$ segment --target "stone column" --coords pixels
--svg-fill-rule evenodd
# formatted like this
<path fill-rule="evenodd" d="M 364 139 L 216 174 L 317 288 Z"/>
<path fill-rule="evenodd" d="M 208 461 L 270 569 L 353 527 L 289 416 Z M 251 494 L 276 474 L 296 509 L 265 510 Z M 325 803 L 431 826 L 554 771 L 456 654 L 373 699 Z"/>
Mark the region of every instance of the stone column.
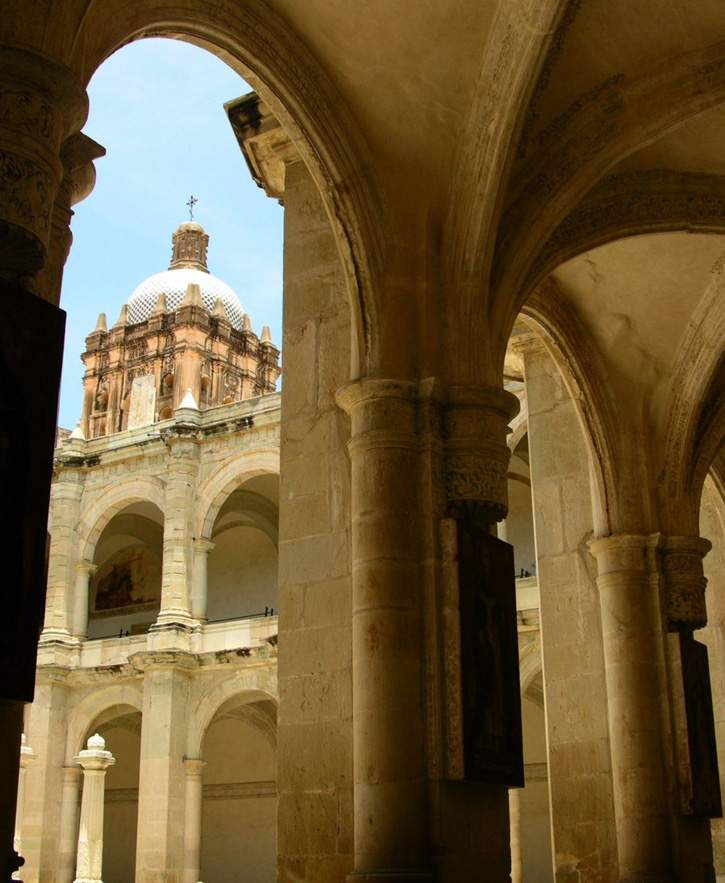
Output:
<path fill-rule="evenodd" d="M 87 114 L 87 97 L 83 86 L 68 69 L 52 60 L 47 49 L 36 54 L 32 49 L 4 46 L 0 55 L 0 93 L 3 97 L 0 120 L 0 274 L 8 283 L 20 285 L 27 291 L 39 293 L 35 278 L 46 262 L 50 250 L 53 209 L 65 172 L 61 157 L 63 144 L 81 129 Z M 15 807 L 23 705 L 17 696 L 17 676 L 14 672 L 15 687 L 0 686 L 0 744 L 3 748 L 0 764 L 0 868 L 8 879 L 18 864 L 13 848 Z M 14 621 L 12 611 L 6 611 L 5 626 L 8 632 L 24 628 L 24 623 Z M 23 371 L 22 359 L 37 360 L 37 353 L 19 354 L 15 370 Z M 5 499 L 0 505 L 11 508 L 15 510 L 18 501 Z M 53 403 L 38 401 L 38 408 L 53 408 Z M 33 549 L 35 556 L 43 555 L 43 549 Z M 58 291 L 52 295 L 57 303 Z"/>
<path fill-rule="evenodd" d="M 207 598 L 208 576 L 208 556 L 215 546 L 213 542 L 203 539 L 198 539 L 194 542 L 193 575 L 191 593 L 191 615 L 193 619 L 203 622 L 207 622 Z"/>
<path fill-rule="evenodd" d="M 510 838 L 511 852 L 511 873 L 510 875 L 511 883 L 522 883 L 522 855 L 520 821 L 520 790 L 512 787 L 509 791 Z"/>
<path fill-rule="evenodd" d="M 21 738 L 21 749 L 17 796 L 16 803 L 16 810 L 14 844 L 14 849 L 19 856 L 22 856 L 22 835 L 24 808 L 25 792 L 25 780 L 27 767 L 35 758 L 35 753 L 26 743 L 26 738 L 24 733 Z M 13 879 L 21 880 L 19 872 L 17 872 L 13 875 Z"/>
<path fill-rule="evenodd" d="M 74 761 L 82 766 L 84 779 L 79 830 L 75 883 L 101 883 L 102 877 L 103 845 L 104 792 L 106 770 L 116 762 L 113 755 L 105 749 L 105 740 L 96 734 L 88 739 L 87 748 L 81 751 Z"/>
<path fill-rule="evenodd" d="M 424 750 L 424 696 L 422 624 L 421 479 L 416 428 L 418 384 L 391 380 L 367 380 L 348 385 L 338 393 L 337 400 L 352 418 L 351 440 L 352 592 L 354 807 L 355 870 L 347 880 L 423 881 L 432 879 L 428 851 L 426 777 Z"/>
<path fill-rule="evenodd" d="M 191 625 L 191 596 L 194 531 L 194 505 L 199 465 L 199 451 L 197 438 L 183 433 L 171 435 L 167 441 L 169 449 L 164 518 L 163 562 L 161 606 L 156 627 L 172 624 Z"/>
<path fill-rule="evenodd" d="M 89 602 L 89 592 L 90 580 L 97 570 L 97 566 L 86 560 L 82 560 L 76 563 L 75 567 L 76 575 L 73 599 L 72 634 L 73 638 L 79 641 L 84 641 L 87 637 Z"/>
<path fill-rule="evenodd" d="M 185 804 L 184 849 L 184 864 L 182 878 L 182 883 L 196 883 L 200 880 L 201 862 L 201 844 L 203 788 L 203 769 L 205 762 L 200 759 L 184 758 L 186 777 Z"/>
<path fill-rule="evenodd" d="M 196 662 L 192 654 L 181 651 L 164 651 L 135 655 L 134 664 L 144 672 L 143 691 L 143 724 L 141 736 L 136 871 L 136 883 L 177 883 L 183 873 L 185 837 L 185 804 L 187 777 L 184 761 L 189 709 L 189 675 Z"/>
<path fill-rule="evenodd" d="M 74 599 L 74 588 L 76 584 L 75 562 L 77 554 L 81 501 L 84 484 L 84 475 L 80 469 L 61 465 L 54 485 L 49 526 L 50 544 L 45 619 L 42 640 L 69 640 L 71 636 Z"/>
<path fill-rule="evenodd" d="M 75 875 L 75 864 L 77 852 L 78 832 L 82 770 L 76 766 L 62 768 L 63 777 L 61 803 L 59 833 L 59 858 L 57 876 L 57 883 L 72 883 Z"/>
<path fill-rule="evenodd" d="M 647 566 L 648 536 L 621 534 L 592 540 L 590 549 L 597 562 L 597 584 L 600 596 L 613 788 L 619 874 L 620 880 L 662 883 L 671 879 L 670 837 L 666 788 L 662 706 L 666 682 L 664 651 L 659 615 L 658 588 L 651 586 Z"/>

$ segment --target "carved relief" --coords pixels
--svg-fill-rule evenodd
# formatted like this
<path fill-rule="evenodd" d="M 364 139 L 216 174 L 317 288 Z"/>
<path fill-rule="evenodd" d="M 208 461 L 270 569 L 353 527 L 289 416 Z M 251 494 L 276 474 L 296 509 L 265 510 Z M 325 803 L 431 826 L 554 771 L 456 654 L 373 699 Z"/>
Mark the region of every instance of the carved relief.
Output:
<path fill-rule="evenodd" d="M 664 539 L 661 549 L 661 568 L 664 580 L 665 604 L 668 631 L 689 631 L 702 628 L 707 624 L 707 613 L 705 599 L 705 592 L 707 581 L 703 573 L 703 558 L 712 545 L 706 540 L 701 538 L 669 537 Z"/>
<path fill-rule="evenodd" d="M 130 342 L 128 345 L 128 357 L 131 359 L 136 359 L 141 358 L 146 355 L 148 347 L 147 341 L 144 337 Z"/>
<path fill-rule="evenodd" d="M 53 110 L 42 95 L 25 90 L 0 88 L 0 122 L 11 127 L 47 141 L 52 135 L 55 123 Z"/>
<path fill-rule="evenodd" d="M 0 203 L 3 207 L 3 218 L 13 221 L 31 229 L 44 239 L 50 226 L 50 209 L 51 205 L 50 194 L 54 191 L 50 175 L 43 169 L 30 160 L 0 150 Z"/>

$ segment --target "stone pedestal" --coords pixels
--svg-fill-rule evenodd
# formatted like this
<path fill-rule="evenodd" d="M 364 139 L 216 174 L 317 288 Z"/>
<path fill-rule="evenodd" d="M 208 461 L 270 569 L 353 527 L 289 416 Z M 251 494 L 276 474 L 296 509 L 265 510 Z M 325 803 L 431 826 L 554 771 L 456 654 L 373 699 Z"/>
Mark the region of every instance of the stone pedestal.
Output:
<path fill-rule="evenodd" d="M 103 839 L 104 796 L 106 770 L 116 762 L 111 752 L 105 750 L 105 740 L 97 734 L 88 739 L 87 748 L 81 751 L 74 761 L 82 766 L 84 779 L 79 832 L 75 883 L 102 883 Z"/>

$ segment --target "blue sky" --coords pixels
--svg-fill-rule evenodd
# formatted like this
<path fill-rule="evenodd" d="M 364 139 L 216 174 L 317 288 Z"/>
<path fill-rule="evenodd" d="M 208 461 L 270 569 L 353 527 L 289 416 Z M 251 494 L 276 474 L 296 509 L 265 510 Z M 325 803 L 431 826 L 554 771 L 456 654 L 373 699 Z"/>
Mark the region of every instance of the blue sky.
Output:
<path fill-rule="evenodd" d="M 99 311 L 106 313 L 110 328 L 135 287 L 149 276 L 169 267 L 172 233 L 188 216 L 187 201 L 192 193 L 198 200 L 193 215 L 210 236 L 208 260 L 210 271 L 235 289 L 258 334 L 269 324 L 275 344 L 281 345 L 283 209 L 253 183 L 222 106 L 251 88 L 225 64 L 204 50 L 178 41 L 149 38 L 122 48 L 99 68 L 89 86 L 90 114 L 83 131 L 106 148 L 106 156 L 96 161 L 97 179 L 93 193 L 75 207 L 71 228 L 74 240 L 64 275 L 61 304 L 67 313 L 67 328 L 58 425 L 72 429 L 81 416 L 83 367 L 80 358 L 86 336 L 94 329 Z"/>

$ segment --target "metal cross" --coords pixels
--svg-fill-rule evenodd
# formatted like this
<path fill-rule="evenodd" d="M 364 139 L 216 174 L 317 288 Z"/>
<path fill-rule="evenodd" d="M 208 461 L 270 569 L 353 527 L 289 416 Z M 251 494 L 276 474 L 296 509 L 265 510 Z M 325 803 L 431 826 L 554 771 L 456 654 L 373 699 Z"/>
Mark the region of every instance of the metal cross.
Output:
<path fill-rule="evenodd" d="M 190 222 L 193 221 L 193 211 L 195 204 L 199 201 L 192 194 L 189 200 L 186 204 L 189 209 Z"/>

